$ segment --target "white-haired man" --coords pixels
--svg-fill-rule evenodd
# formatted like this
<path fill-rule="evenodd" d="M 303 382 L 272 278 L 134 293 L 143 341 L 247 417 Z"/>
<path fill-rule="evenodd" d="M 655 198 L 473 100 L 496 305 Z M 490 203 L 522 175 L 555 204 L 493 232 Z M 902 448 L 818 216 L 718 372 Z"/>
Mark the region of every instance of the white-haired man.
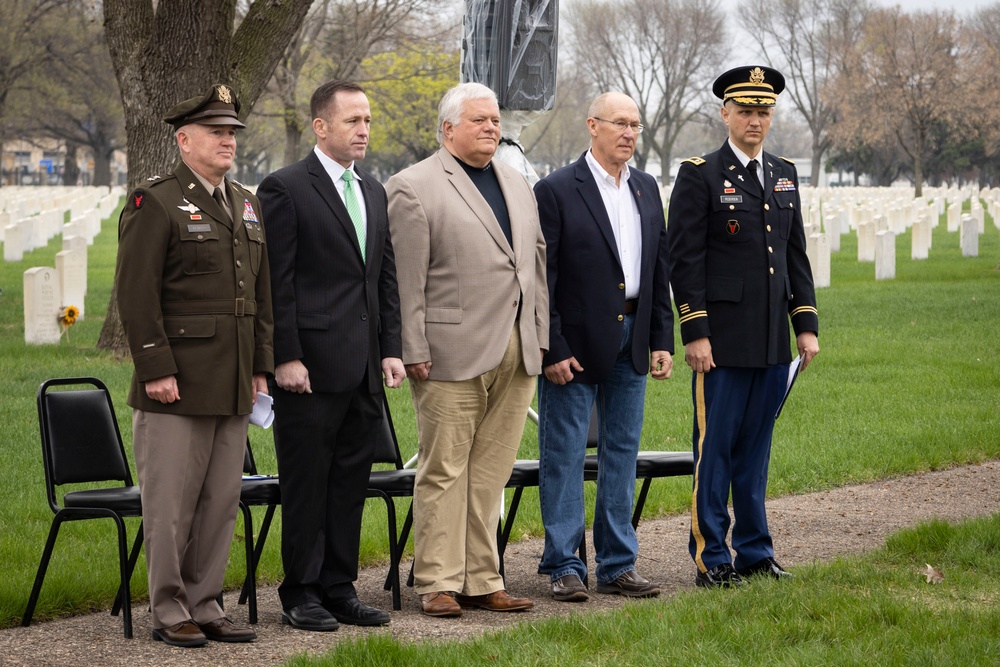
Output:
<path fill-rule="evenodd" d="M 498 611 L 519 611 L 534 606 L 531 600 L 509 596 L 499 573 L 496 534 L 503 489 L 514 464 L 543 354 L 548 345 L 548 302 L 545 275 L 545 247 L 532 191 L 522 174 L 493 159 L 500 137 L 500 115 L 495 93 L 479 83 L 462 83 L 446 93 L 439 107 L 438 136 L 442 149 L 391 178 L 387 184 L 390 232 L 394 240 L 403 327 L 403 361 L 409 378 L 418 424 L 420 461 L 414 492 L 414 578 L 423 613 L 433 616 L 461 616 L 463 606 Z"/>

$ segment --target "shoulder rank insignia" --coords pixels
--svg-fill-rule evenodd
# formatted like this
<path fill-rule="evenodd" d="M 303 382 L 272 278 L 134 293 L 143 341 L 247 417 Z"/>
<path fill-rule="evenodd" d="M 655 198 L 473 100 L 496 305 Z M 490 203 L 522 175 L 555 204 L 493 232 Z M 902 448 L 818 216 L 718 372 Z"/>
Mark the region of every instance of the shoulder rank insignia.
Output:
<path fill-rule="evenodd" d="M 788 158 L 783 156 L 779 156 L 781 160 L 782 160 L 792 165 L 796 165 L 794 161 Z"/>
<path fill-rule="evenodd" d="M 157 180 L 161 178 L 161 176 L 157 175 L 155 175 L 146 179 L 148 182 L 152 182 Z"/>
<path fill-rule="evenodd" d="M 696 166 L 700 166 L 706 162 L 705 158 L 695 156 L 686 159 L 681 162 L 687 162 L 691 163 Z"/>

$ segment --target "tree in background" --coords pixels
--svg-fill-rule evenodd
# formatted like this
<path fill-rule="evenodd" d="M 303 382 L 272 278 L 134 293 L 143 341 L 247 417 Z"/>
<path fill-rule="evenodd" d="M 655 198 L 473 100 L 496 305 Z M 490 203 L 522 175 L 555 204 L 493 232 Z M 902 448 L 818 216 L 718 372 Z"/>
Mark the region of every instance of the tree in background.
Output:
<path fill-rule="evenodd" d="M 668 182 L 674 144 L 687 124 L 698 115 L 701 101 L 707 101 L 713 78 L 718 75 L 725 44 L 724 14 L 717 0 L 581 0 L 568 8 L 567 19 L 573 33 L 573 52 L 575 62 L 593 77 L 600 91 L 623 91 L 636 101 L 645 130 L 638 143 L 635 158 L 638 167 L 643 170 L 651 152 L 659 158 L 663 171 L 663 181 Z"/>
<path fill-rule="evenodd" d="M 234 87 L 241 103 L 241 118 L 246 118 L 273 73 L 275 66 L 304 19 L 313 0 L 254 0 L 237 26 L 236 0 L 216 0 L 211 3 L 192 0 L 104 0 L 105 31 L 124 109 L 129 169 L 129 186 L 134 187 L 156 173 L 167 171 L 176 160 L 175 142 L 170 128 L 161 121 L 164 114 L 179 101 L 202 93 L 215 83 L 224 82 Z M 98 346 L 127 355 L 127 345 L 117 311 L 116 290 L 113 290 Z"/>
<path fill-rule="evenodd" d="M 830 127 L 834 120 L 834 106 L 825 100 L 824 94 L 827 83 L 832 78 L 844 56 L 843 50 L 853 48 L 861 38 L 863 18 L 869 6 L 869 0 L 748 0 L 745 12 L 741 12 L 743 27 L 756 42 L 767 64 L 782 72 L 785 77 L 786 89 L 782 96 L 804 118 L 812 138 L 811 184 L 819 184 L 823 157 L 831 146 Z"/>
<path fill-rule="evenodd" d="M 916 196 L 921 196 L 924 179 L 924 162 L 935 147 L 935 128 L 943 123 L 950 125 L 957 139 L 964 128 L 962 111 L 967 108 L 966 82 L 961 75 L 962 58 L 959 41 L 959 21 L 953 11 L 940 11 L 904 13 L 898 6 L 891 9 L 874 9 L 866 15 L 862 40 L 852 50 L 832 89 L 831 98 L 839 116 L 834 133 L 841 141 L 841 146 L 876 146 L 885 144 L 887 137 L 893 137 L 909 160 Z"/>
<path fill-rule="evenodd" d="M 0 0 L 0 149 L 4 146 L 10 129 L 16 124 L 11 122 L 9 105 L 13 97 L 31 90 L 37 81 L 41 69 L 54 60 L 67 54 L 64 27 L 72 13 L 74 0 Z"/>
<path fill-rule="evenodd" d="M 79 147 L 85 146 L 91 148 L 94 163 L 90 185 L 112 185 L 110 168 L 114 152 L 125 147 L 124 119 L 119 93 L 98 12 L 81 3 L 73 3 L 65 12 L 64 23 L 59 26 L 60 50 L 51 52 L 51 57 L 41 64 L 31 78 L 33 86 L 21 95 L 26 112 L 21 130 L 29 136 L 46 136 L 65 142 L 67 157 L 63 177 L 64 185 L 76 185 L 80 171 L 77 158 Z"/>
<path fill-rule="evenodd" d="M 365 165 L 383 179 L 402 169 L 431 155 L 439 146 L 436 136 L 437 122 L 437 104 L 446 91 L 458 83 L 460 54 L 458 50 L 440 43 L 435 51 L 425 42 L 417 49 L 414 44 L 396 44 L 397 51 L 379 53 L 368 58 L 362 63 L 361 74 L 371 105 L 373 118 L 369 149 Z"/>

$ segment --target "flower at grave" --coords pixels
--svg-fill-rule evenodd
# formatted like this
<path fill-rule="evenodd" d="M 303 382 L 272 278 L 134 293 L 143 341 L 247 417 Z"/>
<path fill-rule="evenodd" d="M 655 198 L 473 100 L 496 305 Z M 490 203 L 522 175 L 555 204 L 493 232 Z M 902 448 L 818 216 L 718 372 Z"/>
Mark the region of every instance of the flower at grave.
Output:
<path fill-rule="evenodd" d="M 62 308 L 59 312 L 57 318 L 62 330 L 61 334 L 66 335 L 68 341 L 69 337 L 68 330 L 75 323 L 79 316 L 80 312 L 79 308 L 73 304 Z"/>
<path fill-rule="evenodd" d="M 61 309 L 58 316 L 59 322 L 63 327 L 67 328 L 74 325 L 80 313 L 79 308 L 74 305 L 70 305 Z"/>

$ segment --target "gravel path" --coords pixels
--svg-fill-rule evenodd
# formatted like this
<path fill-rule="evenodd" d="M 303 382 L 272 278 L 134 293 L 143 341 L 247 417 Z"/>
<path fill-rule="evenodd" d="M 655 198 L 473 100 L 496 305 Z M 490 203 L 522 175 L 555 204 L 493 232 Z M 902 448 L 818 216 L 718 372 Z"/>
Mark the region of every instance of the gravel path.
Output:
<path fill-rule="evenodd" d="M 345 639 L 383 631 L 405 640 L 439 639 L 458 640 L 493 629 L 552 616 L 621 606 L 622 598 L 595 594 L 584 604 L 555 603 L 548 595 L 548 578 L 535 574 L 543 544 L 538 538 L 510 544 L 505 557 L 509 591 L 534 598 L 536 606 L 532 611 L 513 615 L 469 610 L 459 619 L 434 619 L 421 615 L 413 589 L 403 588 L 403 611 L 392 612 L 392 624 L 379 630 L 343 626 L 335 633 L 301 632 L 281 624 L 276 587 L 260 588 L 258 641 L 251 644 L 210 644 L 201 649 L 176 649 L 150 639 L 151 622 L 143 604 L 134 605 L 134 640 L 123 640 L 121 620 L 104 612 L 0 631 L 0 666 L 64 667 L 91 666 L 124 667 L 210 665 L 224 667 L 275 665 L 300 652 L 319 653 Z M 841 555 L 855 554 L 881 546 L 887 534 L 931 518 L 954 520 L 1000 512 L 1000 460 L 800 496 L 785 497 L 769 501 L 769 519 L 780 563 L 789 568 Z M 641 522 L 639 573 L 662 584 L 663 596 L 693 587 L 694 567 L 687 552 L 688 516 L 674 516 Z M 390 594 L 382 590 L 385 568 L 363 570 L 358 587 L 362 600 L 385 609 L 391 608 Z M 246 623 L 246 606 L 236 606 L 234 596 L 227 594 L 226 605 L 236 622 Z M 914 562 L 915 573 L 924 565 Z M 409 563 L 403 563 L 403 577 Z"/>

